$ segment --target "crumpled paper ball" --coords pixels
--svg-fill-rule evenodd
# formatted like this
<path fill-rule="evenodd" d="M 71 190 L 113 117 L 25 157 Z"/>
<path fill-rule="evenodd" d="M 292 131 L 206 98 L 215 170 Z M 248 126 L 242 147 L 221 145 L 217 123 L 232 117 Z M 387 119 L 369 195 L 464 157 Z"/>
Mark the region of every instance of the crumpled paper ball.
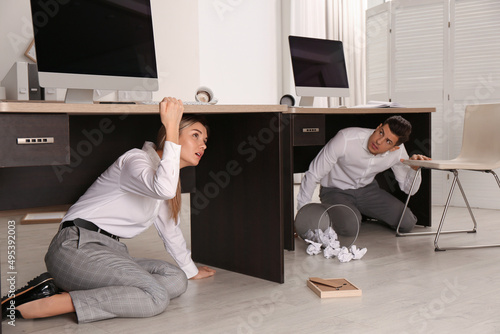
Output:
<path fill-rule="evenodd" d="M 318 243 L 311 240 L 305 239 L 306 242 L 310 243 L 306 250 L 307 254 L 312 255 L 316 255 L 320 253 L 321 251 L 321 243 Z"/>
<path fill-rule="evenodd" d="M 337 257 L 338 257 L 339 261 L 344 263 L 347 262 L 351 261 L 354 257 L 354 255 L 346 248 L 348 247 L 342 247 Z"/>
<path fill-rule="evenodd" d="M 313 232 L 311 229 L 307 231 L 305 240 L 309 245 L 306 250 L 307 254 L 312 255 L 316 255 L 320 253 L 323 247 L 323 256 L 328 259 L 337 257 L 340 262 L 348 262 L 354 259 L 355 260 L 361 259 L 367 253 L 367 248 L 358 249 L 356 245 L 353 245 L 349 248 L 345 247 L 340 247 L 340 243 L 338 239 L 338 236 L 331 226 L 324 231 L 317 229 Z"/>
<path fill-rule="evenodd" d="M 330 246 L 328 246 L 324 249 L 323 254 L 324 252 L 324 257 L 328 259 L 338 256 L 339 252 L 340 252 L 340 248 L 334 248 Z"/>
<path fill-rule="evenodd" d="M 353 259 L 360 259 L 366 254 L 367 250 L 367 248 L 364 248 L 360 249 L 355 246 L 357 245 L 352 245 L 351 248 L 351 252 L 353 255 L 354 256 Z"/>

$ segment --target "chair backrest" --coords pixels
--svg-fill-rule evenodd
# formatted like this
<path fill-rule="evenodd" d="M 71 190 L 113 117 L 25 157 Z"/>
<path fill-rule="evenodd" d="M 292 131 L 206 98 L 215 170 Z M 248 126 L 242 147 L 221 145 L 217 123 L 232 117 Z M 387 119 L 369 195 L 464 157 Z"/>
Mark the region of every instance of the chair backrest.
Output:
<path fill-rule="evenodd" d="M 482 104 L 478 105 L 467 105 L 465 112 L 464 125 L 461 151 L 457 159 L 479 163 L 498 164 L 500 167 L 500 104 Z"/>

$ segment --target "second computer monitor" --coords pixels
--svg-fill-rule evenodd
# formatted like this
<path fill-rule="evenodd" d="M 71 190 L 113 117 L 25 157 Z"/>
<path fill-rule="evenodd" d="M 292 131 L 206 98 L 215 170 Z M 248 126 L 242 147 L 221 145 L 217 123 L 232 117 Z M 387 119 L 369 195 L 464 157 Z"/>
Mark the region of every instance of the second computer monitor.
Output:
<path fill-rule="evenodd" d="M 292 66 L 296 90 L 296 94 L 301 96 L 301 105 L 312 105 L 313 97 L 345 97 L 349 96 L 349 87 L 342 41 L 311 38 L 296 36 L 289 36 L 289 42 Z"/>

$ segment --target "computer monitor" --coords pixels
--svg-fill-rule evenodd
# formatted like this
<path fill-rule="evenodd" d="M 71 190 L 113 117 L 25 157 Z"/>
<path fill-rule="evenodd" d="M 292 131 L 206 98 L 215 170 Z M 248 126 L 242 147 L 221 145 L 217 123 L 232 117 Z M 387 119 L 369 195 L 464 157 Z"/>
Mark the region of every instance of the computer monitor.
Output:
<path fill-rule="evenodd" d="M 349 97 L 349 87 L 342 41 L 311 38 L 296 36 L 289 36 L 289 42 L 292 67 L 296 90 L 296 94 L 301 97 L 300 106 L 312 106 L 314 97 Z"/>
<path fill-rule="evenodd" d="M 151 7 L 150 0 L 80 0 L 50 1 L 30 0 L 40 86 L 54 88 L 67 88 L 66 103 L 93 103 L 93 93 L 94 89 L 136 91 L 158 91 L 158 75 L 155 52 Z"/>

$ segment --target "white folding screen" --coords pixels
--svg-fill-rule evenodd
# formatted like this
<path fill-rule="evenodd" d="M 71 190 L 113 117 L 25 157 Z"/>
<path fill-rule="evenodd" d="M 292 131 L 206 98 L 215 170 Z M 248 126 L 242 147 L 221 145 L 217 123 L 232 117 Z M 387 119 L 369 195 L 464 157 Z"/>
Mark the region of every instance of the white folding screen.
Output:
<path fill-rule="evenodd" d="M 392 27 L 391 42 L 391 70 L 390 88 L 392 100 L 403 104 L 409 107 L 436 107 L 436 113 L 431 116 L 432 130 L 432 136 L 431 149 L 433 158 L 446 158 L 446 148 L 441 139 L 443 138 L 442 127 L 443 120 L 441 116 L 446 108 L 444 97 L 445 91 L 444 80 L 446 72 L 445 63 L 447 46 L 448 6 L 448 0 L 426 0 L 424 1 L 398 1 L 392 3 L 391 14 Z M 446 176 L 439 172 L 432 172 L 432 197 L 434 201 L 440 203 L 446 191 Z"/>
<path fill-rule="evenodd" d="M 451 118 L 449 136 L 449 144 L 450 156 L 455 156 L 459 153 L 461 145 L 463 118 L 465 106 L 471 104 L 500 103 L 500 0 L 452 0 L 451 5 L 450 19 L 451 53 L 450 62 L 453 66 L 452 77 L 451 99 L 454 118 Z M 470 173 L 463 176 L 462 181 L 465 187 L 472 206 L 499 209 L 500 205 L 500 192 L 493 182 L 491 175 L 485 174 Z M 457 195 L 453 202 L 456 206 L 462 204 L 461 198 Z"/>
<path fill-rule="evenodd" d="M 418 1 L 396 0 L 367 10 L 367 100 L 391 100 L 410 107 L 436 107 L 436 112 L 432 116 L 432 157 L 436 159 L 447 159 L 455 157 L 460 152 L 464 111 L 467 104 L 500 102 L 500 63 L 497 58 L 500 53 L 500 40 L 497 36 L 500 26 L 500 1 L 492 0 L 424 0 Z M 478 178 L 464 174 L 463 183 L 471 199 L 471 205 L 484 208 L 500 208 L 500 192 L 489 175 Z M 433 171 L 432 194 L 434 204 L 444 204 L 449 187 L 447 174 Z M 463 206 L 463 202 L 459 196 L 453 199 L 453 205 Z M 382 27 L 377 34 L 373 34 L 373 27 Z M 383 27 L 386 21 L 388 28 Z"/>
<path fill-rule="evenodd" d="M 443 99 L 444 62 L 445 56 L 446 35 L 444 33 L 448 23 L 447 0 L 428 0 L 424 1 L 400 1 L 392 3 L 392 30 L 391 39 L 393 47 L 392 54 L 391 90 L 392 94 L 391 98 L 395 101 L 405 101 L 405 103 L 418 104 L 422 101 L 437 102 L 442 103 Z"/>
<path fill-rule="evenodd" d="M 477 0 L 473 1 L 455 0 L 452 4 L 451 18 L 452 22 L 451 26 L 452 46 L 453 76 L 452 81 L 453 85 L 451 94 L 454 104 L 453 108 L 458 111 L 463 111 L 466 105 L 497 102 L 500 98 L 500 40 L 499 36 L 500 26 L 500 0 Z M 460 147 L 461 134 L 458 130 L 449 141 L 454 144 L 449 152 L 454 155 L 458 154 Z M 459 123 L 464 123 L 462 118 Z"/>
<path fill-rule="evenodd" d="M 387 101 L 390 99 L 389 87 L 390 81 L 390 25 L 390 13 L 389 9 L 390 3 L 384 3 L 384 4 L 368 10 L 366 14 L 366 69 L 366 92 L 368 100 Z"/>
<path fill-rule="evenodd" d="M 443 33 L 447 28 L 448 23 L 447 0 L 425 0 L 423 1 L 392 1 L 367 10 L 367 100 L 377 100 L 398 102 L 408 107 L 435 107 L 437 112 L 431 116 L 433 125 L 431 149 L 435 158 L 444 158 L 442 140 L 441 113 L 444 108 L 444 81 L 446 68 L 445 61 L 447 36 Z M 445 175 L 433 173 L 432 186 L 432 198 L 438 203 L 442 197 L 446 181 Z"/>

